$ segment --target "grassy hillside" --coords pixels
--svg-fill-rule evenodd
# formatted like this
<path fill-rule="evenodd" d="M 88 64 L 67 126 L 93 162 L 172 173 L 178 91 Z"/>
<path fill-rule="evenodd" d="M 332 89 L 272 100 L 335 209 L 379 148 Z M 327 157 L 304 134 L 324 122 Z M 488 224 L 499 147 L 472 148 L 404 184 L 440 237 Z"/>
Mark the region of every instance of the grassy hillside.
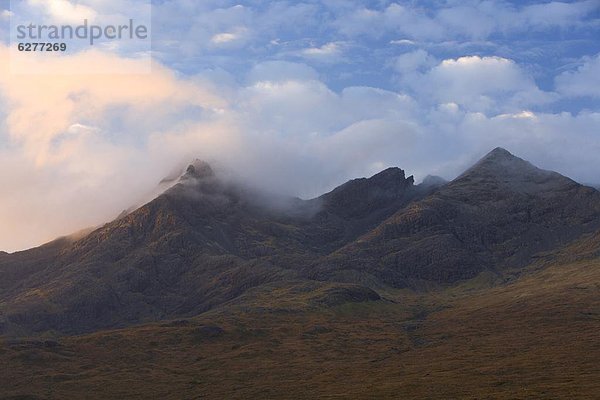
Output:
<path fill-rule="evenodd" d="M 28 399 L 111 398 L 146 399 L 185 399 L 198 398 L 223 399 L 274 398 L 297 399 L 327 398 L 512 399 L 598 399 L 600 389 L 600 259 L 529 269 L 517 279 L 509 277 L 508 282 L 497 286 L 498 277 L 481 276 L 458 287 L 421 294 L 406 290 L 381 291 L 384 299 L 376 301 L 356 297 L 356 287 L 302 281 L 290 286 L 269 286 L 252 290 L 241 299 L 196 318 L 74 337 L 5 341 L 0 346 L 0 398 Z"/>

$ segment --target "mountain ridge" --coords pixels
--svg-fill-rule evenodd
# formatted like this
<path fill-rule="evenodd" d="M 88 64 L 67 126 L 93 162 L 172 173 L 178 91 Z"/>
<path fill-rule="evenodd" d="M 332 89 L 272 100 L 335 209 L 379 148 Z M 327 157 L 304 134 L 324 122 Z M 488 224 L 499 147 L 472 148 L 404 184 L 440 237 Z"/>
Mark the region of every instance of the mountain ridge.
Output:
<path fill-rule="evenodd" d="M 191 165 L 174 185 L 151 202 L 77 240 L 65 240 L 13 255 L 0 255 L 0 274 L 5 278 L 0 286 L 0 332 L 43 332 L 48 330 L 77 333 L 196 315 L 229 302 L 251 289 L 276 282 L 306 281 L 317 286 L 337 284 L 343 299 L 363 299 L 365 291 L 386 288 L 420 288 L 434 285 L 451 286 L 489 270 L 497 274 L 509 268 L 521 268 L 532 262 L 537 254 L 556 250 L 600 229 L 600 194 L 556 173 L 541 170 L 501 149 L 496 149 L 452 182 L 434 185 L 418 185 L 399 168 L 389 168 L 369 178 L 355 179 L 311 201 L 284 197 L 276 202 L 285 205 L 277 209 L 264 202 L 264 194 L 218 179 L 208 164 L 198 161 Z"/>
<path fill-rule="evenodd" d="M 470 278 L 487 269 L 525 266 L 534 254 L 564 245 L 584 234 L 600 230 L 600 197 L 597 192 L 557 173 L 542 170 L 500 148 L 496 148 L 463 174 L 428 197 L 401 210 L 363 237 L 332 255 L 324 272 L 322 267 L 313 275 L 325 279 L 331 276 L 340 277 L 340 269 L 355 271 L 356 260 L 369 267 L 362 269 L 376 276 L 386 275 L 393 285 L 411 285 L 415 280 L 453 281 Z"/>

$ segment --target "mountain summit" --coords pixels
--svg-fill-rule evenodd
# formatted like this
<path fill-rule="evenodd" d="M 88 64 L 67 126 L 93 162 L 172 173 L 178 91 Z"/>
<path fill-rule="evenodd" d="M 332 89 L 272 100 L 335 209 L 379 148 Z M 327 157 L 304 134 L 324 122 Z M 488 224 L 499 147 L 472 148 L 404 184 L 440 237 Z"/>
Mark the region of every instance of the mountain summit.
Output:
<path fill-rule="evenodd" d="M 0 302 L 3 311 L 0 329 L 6 332 L 41 332 L 49 330 L 77 333 L 159 320 L 196 315 L 269 285 L 287 285 L 297 281 L 317 289 L 332 284 L 331 297 L 317 297 L 326 304 L 379 298 L 373 291 L 383 287 L 411 288 L 432 285 L 452 285 L 486 271 L 502 271 L 527 266 L 537 255 L 562 247 L 600 229 L 600 193 L 553 172 L 544 171 L 498 147 L 453 182 L 416 185 L 400 168 L 389 168 L 371 177 L 352 180 L 317 199 L 307 200 L 271 196 L 220 180 L 207 162 L 194 161 L 174 186 L 142 207 L 78 239 L 64 240 L 14 255 L 0 255 Z"/>
<path fill-rule="evenodd" d="M 450 282 L 471 278 L 483 271 L 522 267 L 528 264 L 536 254 L 565 245 L 585 234 L 597 231 L 600 227 L 600 193 L 577 183 L 557 173 L 540 169 L 501 148 L 497 148 L 485 156 L 462 175 L 425 198 L 401 209 L 372 231 L 328 257 L 327 268 L 315 267 L 317 275 L 334 279 L 361 271 L 366 272 L 396 286 L 410 286 L 422 281 Z"/>
<path fill-rule="evenodd" d="M 187 167 L 186 171 L 182 177 L 183 180 L 188 179 L 198 179 L 211 178 L 215 176 L 214 172 L 210 165 L 207 162 L 197 159 Z"/>
<path fill-rule="evenodd" d="M 323 203 L 325 208 L 330 211 L 346 217 L 355 217 L 366 216 L 370 213 L 380 211 L 385 208 L 405 202 L 415 196 L 414 178 L 411 176 L 407 178 L 404 171 L 399 168 L 389 168 L 369 178 L 353 179 L 319 198 Z"/>
<path fill-rule="evenodd" d="M 555 172 L 543 170 L 534 166 L 529 162 L 515 156 L 503 148 L 496 148 L 485 156 L 452 183 L 456 187 L 465 182 L 470 188 L 474 183 L 479 185 L 481 189 L 487 191 L 495 188 L 489 185 L 500 185 L 503 190 L 507 190 L 531 194 L 542 191 L 556 190 L 577 185 L 577 183 Z"/>

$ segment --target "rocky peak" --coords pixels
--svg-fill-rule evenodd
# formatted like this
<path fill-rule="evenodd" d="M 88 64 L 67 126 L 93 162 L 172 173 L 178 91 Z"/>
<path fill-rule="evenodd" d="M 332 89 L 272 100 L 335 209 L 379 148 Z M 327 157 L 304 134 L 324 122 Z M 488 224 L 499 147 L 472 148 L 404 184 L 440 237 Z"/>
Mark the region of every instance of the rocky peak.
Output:
<path fill-rule="evenodd" d="M 370 196 L 384 194 L 394 195 L 394 193 L 403 192 L 408 188 L 414 186 L 414 176 L 406 177 L 405 173 L 401 168 L 393 167 L 378 173 L 370 178 L 362 178 L 351 180 L 342 185 L 324 196 L 332 198 L 351 196 L 353 195 Z"/>
<path fill-rule="evenodd" d="M 187 167 L 186 171 L 182 177 L 182 180 L 190 179 L 199 179 L 210 178 L 215 176 L 214 172 L 208 163 L 204 161 L 196 159 L 194 162 Z"/>
<path fill-rule="evenodd" d="M 219 180 L 211 167 L 207 162 L 200 160 L 196 160 L 189 165 L 177 183 L 165 191 L 163 194 L 173 197 L 180 198 L 198 200 L 202 199 L 207 200 L 207 195 L 219 197 L 223 195 L 224 187 L 223 182 Z M 219 201 L 216 198 L 212 200 Z"/>
<path fill-rule="evenodd" d="M 505 149 L 498 147 L 490 152 L 453 182 L 451 186 L 459 186 L 465 184 L 477 183 L 484 186 L 477 186 L 482 190 L 490 191 L 494 188 L 485 184 L 501 185 L 493 187 L 516 192 L 531 193 L 550 190 L 555 190 L 561 187 L 577 184 L 569 179 L 555 172 L 540 169 L 529 162 L 515 156 Z"/>
<path fill-rule="evenodd" d="M 511 159 L 518 158 L 515 156 L 507 150 L 501 147 L 497 147 L 490 152 L 483 158 L 500 160 L 505 159 Z"/>
<path fill-rule="evenodd" d="M 374 185 L 381 186 L 390 185 L 395 186 L 399 184 L 403 186 L 406 185 L 410 185 L 414 184 L 414 178 L 411 176 L 406 179 L 405 171 L 397 167 L 391 167 L 365 180 Z"/>
<path fill-rule="evenodd" d="M 414 186 L 414 180 L 413 176 L 406 177 L 405 173 L 402 169 L 394 167 L 395 168 L 389 168 L 369 178 L 354 179 L 342 185 L 331 192 L 321 197 L 327 209 L 331 210 L 337 214 L 354 217 L 367 214 L 379 208 L 385 208 L 394 204 L 405 201 L 412 193 Z"/>
<path fill-rule="evenodd" d="M 505 149 L 498 147 L 486 155 L 470 169 L 466 172 L 496 172 L 502 174 L 520 174 L 541 171 L 530 163 L 520 158 L 515 156 Z"/>

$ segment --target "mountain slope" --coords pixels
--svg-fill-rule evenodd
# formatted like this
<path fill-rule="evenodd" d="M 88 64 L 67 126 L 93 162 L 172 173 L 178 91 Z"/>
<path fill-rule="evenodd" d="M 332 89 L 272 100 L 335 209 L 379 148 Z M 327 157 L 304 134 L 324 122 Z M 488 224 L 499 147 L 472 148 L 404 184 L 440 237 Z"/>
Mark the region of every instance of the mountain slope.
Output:
<path fill-rule="evenodd" d="M 501 149 L 496 149 L 454 181 L 446 184 L 438 180 L 416 186 L 413 179 L 394 167 L 369 178 L 353 180 L 318 198 L 307 201 L 270 195 L 218 179 L 208 164 L 196 161 L 173 187 L 149 203 L 77 240 L 63 239 L 37 249 L 0 257 L 0 332 L 21 335 L 37 332 L 79 333 L 200 314 L 242 296 L 251 289 L 296 282 L 309 291 L 318 291 L 330 283 L 335 285 L 320 302 L 327 304 L 376 298 L 389 286 L 419 288 L 452 284 L 487 271 L 497 272 L 526 266 L 546 252 L 560 248 L 588 234 L 600 231 L 600 193 L 553 172 L 543 171 Z"/>
<path fill-rule="evenodd" d="M 600 230 L 600 193 L 553 172 L 542 170 L 498 147 L 462 175 L 433 194 L 400 210 L 372 231 L 329 256 L 326 262 L 311 266 L 311 276 L 321 279 L 337 279 L 349 276 L 351 271 L 366 273 L 395 286 L 410 286 L 421 280 L 448 283 L 470 278 L 487 269 L 494 270 L 527 265 L 540 253 L 562 247 L 586 234 Z"/>
<path fill-rule="evenodd" d="M 45 247 L 0 259 L 0 273 L 4 277 L 0 294 L 0 329 L 15 334 L 52 330 L 73 333 L 159 320 L 170 317 L 195 315 L 237 297 L 250 288 L 270 282 L 300 278 L 299 268 L 344 245 L 376 225 L 415 198 L 422 197 L 428 192 L 420 189 L 400 169 L 388 170 L 369 179 L 353 181 L 320 198 L 309 201 L 287 198 L 272 198 L 248 188 L 220 181 L 206 163 L 198 162 L 190 166 L 177 184 L 153 201 L 74 242 L 65 242 L 51 251 Z"/>
<path fill-rule="evenodd" d="M 600 370 L 597 361 L 600 356 L 598 321 L 600 317 L 600 260 L 593 259 L 571 264 L 552 264 L 541 270 L 527 270 L 520 279 L 491 288 L 469 289 L 470 281 L 459 287 L 423 295 L 404 291 L 392 291 L 386 294 L 389 300 L 307 308 L 304 302 L 311 293 L 292 286 L 272 286 L 261 293 L 194 318 L 53 340 L 0 340 L 0 365 L 7 366 L 0 375 L 0 397 L 38 399 L 97 399 L 266 398 L 299 399 L 314 398 L 397 399 L 399 394 L 408 399 L 598 399 Z"/>

